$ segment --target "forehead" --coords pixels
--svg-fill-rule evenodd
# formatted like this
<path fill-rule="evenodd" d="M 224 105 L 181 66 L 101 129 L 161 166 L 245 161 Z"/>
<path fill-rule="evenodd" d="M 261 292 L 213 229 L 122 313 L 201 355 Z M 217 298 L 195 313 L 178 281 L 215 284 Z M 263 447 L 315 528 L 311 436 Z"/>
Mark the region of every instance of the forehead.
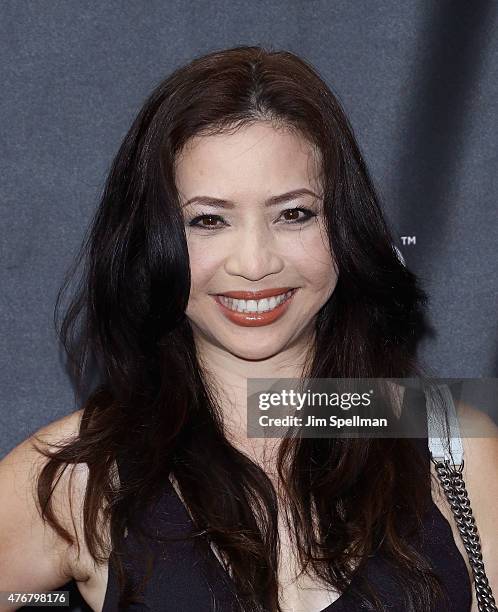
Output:
<path fill-rule="evenodd" d="M 200 136 L 190 139 L 175 162 L 175 179 L 180 195 L 189 198 L 195 195 L 207 195 L 215 197 L 237 198 L 237 194 L 247 197 L 262 197 L 304 187 L 310 187 L 316 191 L 319 187 L 320 161 L 317 151 L 304 136 L 288 129 L 278 128 L 267 122 L 259 122 L 244 127 L 231 134 L 219 134 L 211 136 Z"/>

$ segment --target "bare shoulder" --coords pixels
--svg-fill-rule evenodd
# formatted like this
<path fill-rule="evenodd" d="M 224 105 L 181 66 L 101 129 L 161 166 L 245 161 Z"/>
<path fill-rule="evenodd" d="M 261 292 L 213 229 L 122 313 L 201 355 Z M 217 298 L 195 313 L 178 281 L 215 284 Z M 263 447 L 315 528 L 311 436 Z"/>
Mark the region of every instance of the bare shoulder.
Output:
<path fill-rule="evenodd" d="M 51 449 L 51 445 L 68 441 L 78 435 L 83 410 L 77 410 L 41 428 L 9 452 L 0 462 L 0 496 L 2 500 L 0 507 L 0 591 L 13 589 L 24 590 L 44 590 L 58 588 L 74 577 L 71 549 L 66 541 L 42 518 L 37 493 L 38 478 L 48 459 L 36 448 Z M 54 513 L 64 528 L 73 536 L 77 535 L 78 521 L 73 521 L 70 508 L 77 509 L 86 489 L 87 474 L 85 466 L 77 464 L 72 479 L 70 474 L 72 466 L 66 466 L 65 471 L 59 471 L 60 478 L 55 486 L 52 498 Z"/>
<path fill-rule="evenodd" d="M 457 407 L 457 413 L 461 432 L 464 455 L 464 461 L 463 476 L 474 495 L 473 506 L 482 513 L 483 525 L 487 522 L 491 525 L 492 515 L 491 510 L 498 498 L 498 426 L 487 414 L 467 404 L 459 403 Z"/>
<path fill-rule="evenodd" d="M 46 437 L 49 441 L 56 442 L 69 437 L 73 437 L 78 434 L 80 425 L 84 410 L 83 409 L 79 409 L 64 416 L 40 428 L 34 435 Z"/>

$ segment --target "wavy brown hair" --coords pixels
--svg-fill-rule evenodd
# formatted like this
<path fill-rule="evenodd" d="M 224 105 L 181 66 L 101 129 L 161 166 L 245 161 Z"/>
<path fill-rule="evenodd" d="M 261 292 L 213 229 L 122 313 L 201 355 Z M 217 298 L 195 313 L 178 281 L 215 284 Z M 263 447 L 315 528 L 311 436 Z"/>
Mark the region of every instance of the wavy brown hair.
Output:
<path fill-rule="evenodd" d="M 111 552 L 98 516 L 107 522 L 114 552 L 110 560 L 119 576 L 121 606 L 140 597 L 122 561 L 125 528 L 139 527 L 139 517 L 161 494 L 169 474 L 173 472 L 197 528 L 191 537 L 208 537 L 226 556 L 243 610 L 279 612 L 277 571 L 278 546 L 276 490 L 263 470 L 228 441 L 216 393 L 200 366 L 186 310 L 191 285 L 185 226 L 174 178 L 175 160 L 191 137 L 230 132 L 260 120 L 297 131 L 321 152 L 325 223 L 340 276 L 334 292 L 316 316 L 316 345 L 302 375 L 315 378 L 377 377 L 409 377 L 422 375 L 416 360 L 416 343 L 425 328 L 424 315 L 427 297 L 414 274 L 400 262 L 368 172 L 346 116 L 328 86 L 309 63 L 290 52 L 245 46 L 208 53 L 175 70 L 152 91 L 129 130 L 112 164 L 101 199 L 78 256 L 58 296 L 55 321 L 78 394 L 83 396 L 83 415 L 78 435 L 50 451 L 39 449 L 49 458 L 38 478 L 38 499 L 44 519 L 71 545 L 75 541 L 55 514 L 50 500 L 55 479 L 66 467 L 84 462 L 89 468 L 83 511 L 84 537 L 93 559 L 104 563 Z M 359 569 L 375 550 L 390 561 L 404 584 L 407 610 L 430 610 L 439 592 L 439 583 L 428 562 L 405 538 L 408 516 L 419 526 L 426 507 L 426 465 L 410 439 L 284 439 L 279 447 L 278 470 L 290 497 L 288 513 L 302 567 L 311 566 L 316 574 L 342 593 L 354 576 L 353 559 Z M 60 324 L 58 316 L 63 296 L 82 261 L 81 280 Z M 374 587 L 364 580 L 358 594 L 371 608 L 383 609 Z M 116 482 L 116 458 L 125 457 L 129 470 L 125 483 Z M 313 504 L 317 522 L 308 519 Z"/>

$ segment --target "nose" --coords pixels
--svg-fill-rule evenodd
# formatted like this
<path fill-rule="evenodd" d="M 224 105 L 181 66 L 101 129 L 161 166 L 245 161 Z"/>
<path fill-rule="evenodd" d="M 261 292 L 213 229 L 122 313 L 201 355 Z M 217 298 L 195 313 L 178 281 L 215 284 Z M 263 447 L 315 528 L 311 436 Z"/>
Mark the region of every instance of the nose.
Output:
<path fill-rule="evenodd" d="M 266 227 L 254 226 L 237 232 L 226 256 L 224 266 L 226 273 L 235 276 L 239 276 L 251 281 L 257 281 L 268 275 L 280 272 L 284 266 L 284 259 L 277 249 L 277 241 L 271 230 Z"/>

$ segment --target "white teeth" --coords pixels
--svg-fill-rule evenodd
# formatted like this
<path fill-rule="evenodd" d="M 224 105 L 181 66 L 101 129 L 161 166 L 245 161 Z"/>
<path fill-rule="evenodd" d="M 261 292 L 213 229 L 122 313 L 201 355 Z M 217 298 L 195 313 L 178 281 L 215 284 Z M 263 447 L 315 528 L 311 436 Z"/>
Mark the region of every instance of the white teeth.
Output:
<path fill-rule="evenodd" d="M 238 312 L 259 313 L 266 312 L 272 310 L 286 300 L 292 295 L 293 291 L 292 291 L 269 298 L 265 298 L 258 300 L 247 300 L 235 299 L 220 295 L 218 297 L 223 304 L 230 309 Z"/>
<path fill-rule="evenodd" d="M 258 302 L 255 300 L 250 300 L 248 301 L 245 309 L 249 312 L 256 312 L 258 309 Z"/>
<path fill-rule="evenodd" d="M 258 311 L 259 312 L 263 312 L 269 310 L 269 302 L 267 298 L 264 298 L 258 302 L 258 307 L 257 305 Z"/>

